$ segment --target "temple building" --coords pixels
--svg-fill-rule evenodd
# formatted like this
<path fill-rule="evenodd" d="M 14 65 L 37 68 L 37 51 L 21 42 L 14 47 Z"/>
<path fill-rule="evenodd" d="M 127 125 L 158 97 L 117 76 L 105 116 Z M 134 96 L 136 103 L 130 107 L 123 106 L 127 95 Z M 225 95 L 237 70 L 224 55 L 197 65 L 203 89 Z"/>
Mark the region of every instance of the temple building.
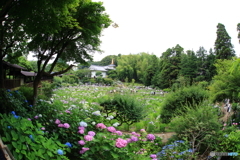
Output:
<path fill-rule="evenodd" d="M 107 76 L 107 72 L 110 70 L 115 70 L 116 65 L 114 65 L 114 62 L 112 58 L 112 63 L 109 65 L 105 66 L 91 65 L 89 68 L 91 72 L 91 78 L 95 78 L 97 77 L 96 73 L 99 72 L 101 72 L 102 78 L 106 78 Z"/>

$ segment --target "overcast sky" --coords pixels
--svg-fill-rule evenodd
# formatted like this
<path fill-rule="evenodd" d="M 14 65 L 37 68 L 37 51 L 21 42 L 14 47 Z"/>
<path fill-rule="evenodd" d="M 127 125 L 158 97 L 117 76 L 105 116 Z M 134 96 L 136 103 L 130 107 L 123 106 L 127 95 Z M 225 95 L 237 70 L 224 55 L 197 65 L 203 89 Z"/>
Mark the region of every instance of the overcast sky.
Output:
<path fill-rule="evenodd" d="M 118 28 L 109 27 L 102 32 L 103 36 L 101 38 L 102 43 L 100 47 L 104 52 L 103 54 L 95 53 L 94 56 L 94 61 L 99 61 L 107 55 L 116 55 L 120 54 L 124 55 L 132 53 L 133 54 L 144 52 L 157 55 L 159 57 L 164 51 L 177 45 L 178 44 L 184 48 L 184 51 L 189 50 L 197 51 L 202 45 L 208 52 L 210 48 L 214 48 L 214 44 L 216 39 L 217 24 L 220 23 L 224 24 L 234 46 L 237 56 L 240 56 L 240 45 L 237 38 L 238 33 L 237 30 L 237 24 L 240 23 L 240 14 L 239 10 L 240 2 L 239 0 L 162 0 L 100 0 L 104 5 L 106 12 L 114 22 L 118 24 Z M 98 0 L 92 0 L 95 1 L 100 1 Z"/>

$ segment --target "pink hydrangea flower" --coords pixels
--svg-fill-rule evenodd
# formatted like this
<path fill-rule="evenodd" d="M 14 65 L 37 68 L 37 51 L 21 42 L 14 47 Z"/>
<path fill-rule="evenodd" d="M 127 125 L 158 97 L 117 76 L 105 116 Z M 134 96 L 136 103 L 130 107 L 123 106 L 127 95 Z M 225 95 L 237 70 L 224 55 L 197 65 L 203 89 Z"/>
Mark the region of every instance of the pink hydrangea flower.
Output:
<path fill-rule="evenodd" d="M 86 151 L 90 149 L 88 148 L 84 148 L 83 146 L 82 151 L 81 149 L 79 153 L 82 154 L 86 152 Z"/>
<path fill-rule="evenodd" d="M 79 130 L 78 133 L 80 134 L 84 134 L 84 130 Z"/>
<path fill-rule="evenodd" d="M 122 132 L 120 131 L 116 131 L 115 133 L 120 136 L 122 136 Z"/>
<path fill-rule="evenodd" d="M 28 118 L 29 121 L 32 121 L 30 120 L 32 119 Z"/>
<path fill-rule="evenodd" d="M 55 122 L 55 124 L 60 124 L 62 122 L 58 119 L 56 119 Z"/>
<path fill-rule="evenodd" d="M 138 138 L 134 136 L 131 136 L 131 141 L 134 142 L 138 141 Z"/>
<path fill-rule="evenodd" d="M 42 127 L 41 130 L 45 130 L 45 127 Z"/>
<path fill-rule="evenodd" d="M 123 139 L 119 138 L 117 139 L 116 140 L 115 146 L 119 148 L 121 148 L 126 147 L 127 143 L 127 141 Z"/>
<path fill-rule="evenodd" d="M 145 129 L 141 129 L 140 132 L 146 132 Z"/>
<path fill-rule="evenodd" d="M 115 133 L 116 131 L 116 129 L 115 128 L 111 126 L 112 127 L 107 127 L 107 130 L 110 132 Z"/>
<path fill-rule="evenodd" d="M 101 129 L 105 129 L 107 127 L 102 123 L 98 123 L 96 126 L 96 127 Z"/>
<path fill-rule="evenodd" d="M 84 145 L 85 145 L 85 141 L 81 140 L 77 142 L 79 143 L 77 144 Z"/>
<path fill-rule="evenodd" d="M 40 117 L 38 116 L 33 117 L 36 119 L 37 119 Z"/>
<path fill-rule="evenodd" d="M 65 124 L 58 124 L 58 128 L 59 126 L 60 128 L 65 126 L 63 125 Z"/>
<path fill-rule="evenodd" d="M 151 153 L 150 158 L 157 158 L 157 155 L 156 154 L 152 154 Z"/>
<path fill-rule="evenodd" d="M 91 131 L 90 132 L 89 130 L 88 135 L 92 136 L 95 136 L 95 132 Z"/>
<path fill-rule="evenodd" d="M 86 141 L 92 141 L 93 140 L 93 136 L 87 135 L 85 135 L 84 138 Z"/>
<path fill-rule="evenodd" d="M 129 138 L 125 141 L 127 141 L 127 143 L 131 143 L 133 141 Z"/>
<path fill-rule="evenodd" d="M 64 111 L 67 113 L 72 113 L 68 110 Z"/>
<path fill-rule="evenodd" d="M 63 126 L 65 128 L 70 128 L 70 125 L 68 123 L 64 123 Z"/>
<path fill-rule="evenodd" d="M 85 130 L 85 127 L 79 126 L 78 129 L 81 130 Z"/>
<path fill-rule="evenodd" d="M 155 138 L 156 137 L 152 134 L 148 134 L 147 137 L 148 140 L 153 141 Z"/>

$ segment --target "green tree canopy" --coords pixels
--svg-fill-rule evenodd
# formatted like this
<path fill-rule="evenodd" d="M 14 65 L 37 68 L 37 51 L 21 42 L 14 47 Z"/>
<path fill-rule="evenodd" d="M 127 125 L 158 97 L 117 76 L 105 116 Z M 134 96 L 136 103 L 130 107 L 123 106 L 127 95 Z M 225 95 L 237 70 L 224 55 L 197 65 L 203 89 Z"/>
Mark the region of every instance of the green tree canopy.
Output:
<path fill-rule="evenodd" d="M 214 47 L 216 56 L 217 59 L 230 59 L 235 56 L 235 52 L 233 48 L 233 45 L 231 43 L 231 38 L 228 34 L 226 30 L 224 25 L 220 23 L 218 23 L 217 28 L 217 38 L 215 42 L 215 49 Z"/>

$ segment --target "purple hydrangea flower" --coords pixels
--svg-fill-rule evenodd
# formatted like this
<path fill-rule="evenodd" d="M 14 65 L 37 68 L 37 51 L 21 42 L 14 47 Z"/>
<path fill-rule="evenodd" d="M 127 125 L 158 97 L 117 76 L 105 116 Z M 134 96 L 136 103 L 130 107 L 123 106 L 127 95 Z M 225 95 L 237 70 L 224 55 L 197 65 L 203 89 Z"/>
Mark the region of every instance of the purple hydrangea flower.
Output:
<path fill-rule="evenodd" d="M 156 137 L 152 134 L 148 134 L 147 137 L 148 140 L 153 141 L 155 138 Z"/>
<path fill-rule="evenodd" d="M 90 132 L 89 130 L 88 135 L 92 136 L 95 136 L 95 132 L 91 131 Z"/>

